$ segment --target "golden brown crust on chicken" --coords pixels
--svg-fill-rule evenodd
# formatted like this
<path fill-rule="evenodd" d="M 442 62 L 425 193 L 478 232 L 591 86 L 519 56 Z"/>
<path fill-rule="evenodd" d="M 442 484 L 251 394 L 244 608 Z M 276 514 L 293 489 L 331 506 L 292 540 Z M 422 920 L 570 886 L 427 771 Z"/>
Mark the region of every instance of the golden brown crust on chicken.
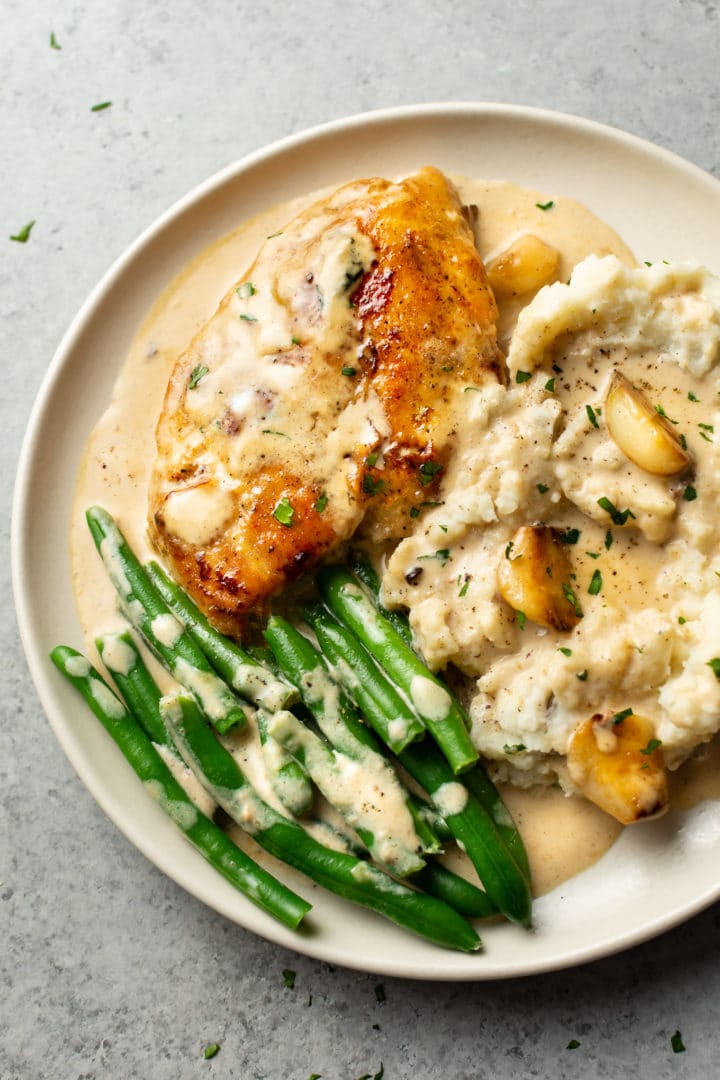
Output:
<path fill-rule="evenodd" d="M 178 579 L 224 629 L 241 630 L 244 616 L 349 538 L 359 526 L 375 540 L 400 537 L 409 529 L 411 509 L 437 496 L 464 389 L 499 377 L 502 361 L 495 339 L 496 305 L 456 190 L 438 170 L 427 168 L 398 184 L 376 179 L 351 183 L 307 210 L 266 243 L 242 283 L 230 291 L 175 366 L 157 429 L 158 454 L 150 491 L 150 533 Z"/>

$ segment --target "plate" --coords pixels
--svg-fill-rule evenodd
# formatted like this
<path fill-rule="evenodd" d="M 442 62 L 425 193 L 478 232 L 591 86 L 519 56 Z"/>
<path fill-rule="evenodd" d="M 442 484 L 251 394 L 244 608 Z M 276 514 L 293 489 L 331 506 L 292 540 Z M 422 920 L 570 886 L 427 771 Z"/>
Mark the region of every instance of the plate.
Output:
<path fill-rule="evenodd" d="M 485 952 L 470 956 L 442 951 L 302 881 L 301 892 L 315 904 L 307 930 L 295 935 L 252 906 L 202 860 L 150 799 L 142 795 L 121 754 L 49 663 L 47 654 L 56 643 L 82 644 L 70 583 L 69 524 L 73 492 L 83 447 L 95 422 L 109 400 L 115 378 L 136 331 L 155 298 L 198 253 L 242 221 L 275 204 L 320 187 L 371 174 L 395 175 L 432 163 L 449 172 L 511 180 L 528 187 L 577 199 L 614 227 L 642 259 L 695 259 L 720 272 L 720 183 L 686 161 L 628 134 L 570 116 L 504 105 L 456 104 L 403 108 L 357 116 L 293 136 L 256 153 L 216 175 L 176 204 L 134 243 L 97 286 L 71 326 L 49 368 L 31 416 L 18 470 L 13 513 L 13 578 L 19 625 L 32 675 L 54 732 L 85 786 L 124 834 L 167 875 L 221 914 L 267 939 L 325 961 L 386 975 L 449 980 L 495 979 L 557 969 L 611 954 L 660 933 L 702 909 L 720 896 L 720 803 L 708 803 L 628 831 L 598 864 L 536 902 L 535 931 L 529 934 L 506 924 L 484 929 Z"/>

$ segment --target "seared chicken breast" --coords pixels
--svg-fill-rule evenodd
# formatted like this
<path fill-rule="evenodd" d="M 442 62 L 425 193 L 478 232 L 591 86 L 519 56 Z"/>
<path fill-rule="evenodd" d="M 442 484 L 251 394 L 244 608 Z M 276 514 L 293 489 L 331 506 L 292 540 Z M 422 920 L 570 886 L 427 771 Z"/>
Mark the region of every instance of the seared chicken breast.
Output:
<path fill-rule="evenodd" d="M 253 265 L 179 359 L 171 377 L 157 429 L 157 456 L 150 488 L 150 529 L 155 543 L 182 584 L 218 625 L 240 633 L 246 617 L 311 565 L 330 554 L 359 529 L 376 541 L 403 537 L 425 504 L 435 502 L 467 389 L 502 377 L 502 358 L 496 345 L 496 307 L 467 217 L 454 186 L 433 167 L 400 182 L 372 179 L 350 183 L 300 214 L 279 233 L 268 238 Z"/>

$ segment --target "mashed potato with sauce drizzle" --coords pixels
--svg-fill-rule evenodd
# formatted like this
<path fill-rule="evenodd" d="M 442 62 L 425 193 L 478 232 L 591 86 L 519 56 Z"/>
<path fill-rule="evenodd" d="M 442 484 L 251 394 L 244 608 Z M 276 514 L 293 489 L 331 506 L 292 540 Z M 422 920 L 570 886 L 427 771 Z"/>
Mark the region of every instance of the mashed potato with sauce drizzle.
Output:
<path fill-rule="evenodd" d="M 593 713 L 613 714 L 629 708 L 651 719 L 668 767 L 675 767 L 720 728 L 720 281 L 701 268 L 684 264 L 629 268 L 614 257 L 590 257 L 576 267 L 568 284 L 547 285 L 521 313 L 508 348 L 509 386 L 467 387 L 468 411 L 438 504 L 424 510 L 412 534 L 392 553 L 383 578 L 383 598 L 389 606 L 407 606 L 418 646 L 434 669 L 453 662 L 468 678 L 473 737 L 480 753 L 495 762 L 498 775 L 523 786 L 557 779 L 572 791 L 564 759 L 572 732 Z M 570 632 L 534 624 L 499 596 L 497 578 L 499 561 L 512 556 L 512 539 L 519 527 L 541 523 L 557 528 L 572 567 L 567 586 L 581 616 Z M 689 467 L 675 476 L 653 475 L 630 460 L 607 430 L 604 407 L 608 384 L 618 370 L 670 424 L 690 457 Z"/>

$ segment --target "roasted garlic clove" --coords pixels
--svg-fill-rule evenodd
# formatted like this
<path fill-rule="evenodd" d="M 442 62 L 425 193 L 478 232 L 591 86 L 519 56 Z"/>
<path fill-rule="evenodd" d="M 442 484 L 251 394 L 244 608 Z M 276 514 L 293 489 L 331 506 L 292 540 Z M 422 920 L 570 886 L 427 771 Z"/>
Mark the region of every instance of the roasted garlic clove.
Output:
<path fill-rule="evenodd" d="M 490 285 L 496 295 L 500 297 L 525 294 L 536 291 L 555 276 L 559 262 L 559 252 L 536 236 L 531 234 L 522 234 L 509 247 L 487 263 L 486 267 Z"/>
<path fill-rule="evenodd" d="M 607 392 L 605 404 L 605 421 L 610 435 L 629 460 L 653 475 L 671 476 L 681 472 L 689 465 L 691 458 L 682 445 L 671 423 L 654 408 L 642 392 L 633 387 L 627 378 L 617 371 L 613 375 Z"/>
<path fill-rule="evenodd" d="M 577 727 L 571 738 L 567 753 L 567 761 L 570 778 L 584 796 L 623 824 L 629 824 L 660 814 L 668 807 L 668 783 L 660 742 L 655 738 L 653 725 L 649 720 L 627 711 L 613 716 L 595 715 Z"/>
<path fill-rule="evenodd" d="M 506 548 L 497 568 L 497 582 L 500 593 L 509 605 L 533 622 L 545 627 L 561 630 L 571 630 L 577 623 L 582 614 L 569 583 L 571 570 L 566 546 L 560 539 L 560 530 L 544 525 L 520 527 Z"/>

